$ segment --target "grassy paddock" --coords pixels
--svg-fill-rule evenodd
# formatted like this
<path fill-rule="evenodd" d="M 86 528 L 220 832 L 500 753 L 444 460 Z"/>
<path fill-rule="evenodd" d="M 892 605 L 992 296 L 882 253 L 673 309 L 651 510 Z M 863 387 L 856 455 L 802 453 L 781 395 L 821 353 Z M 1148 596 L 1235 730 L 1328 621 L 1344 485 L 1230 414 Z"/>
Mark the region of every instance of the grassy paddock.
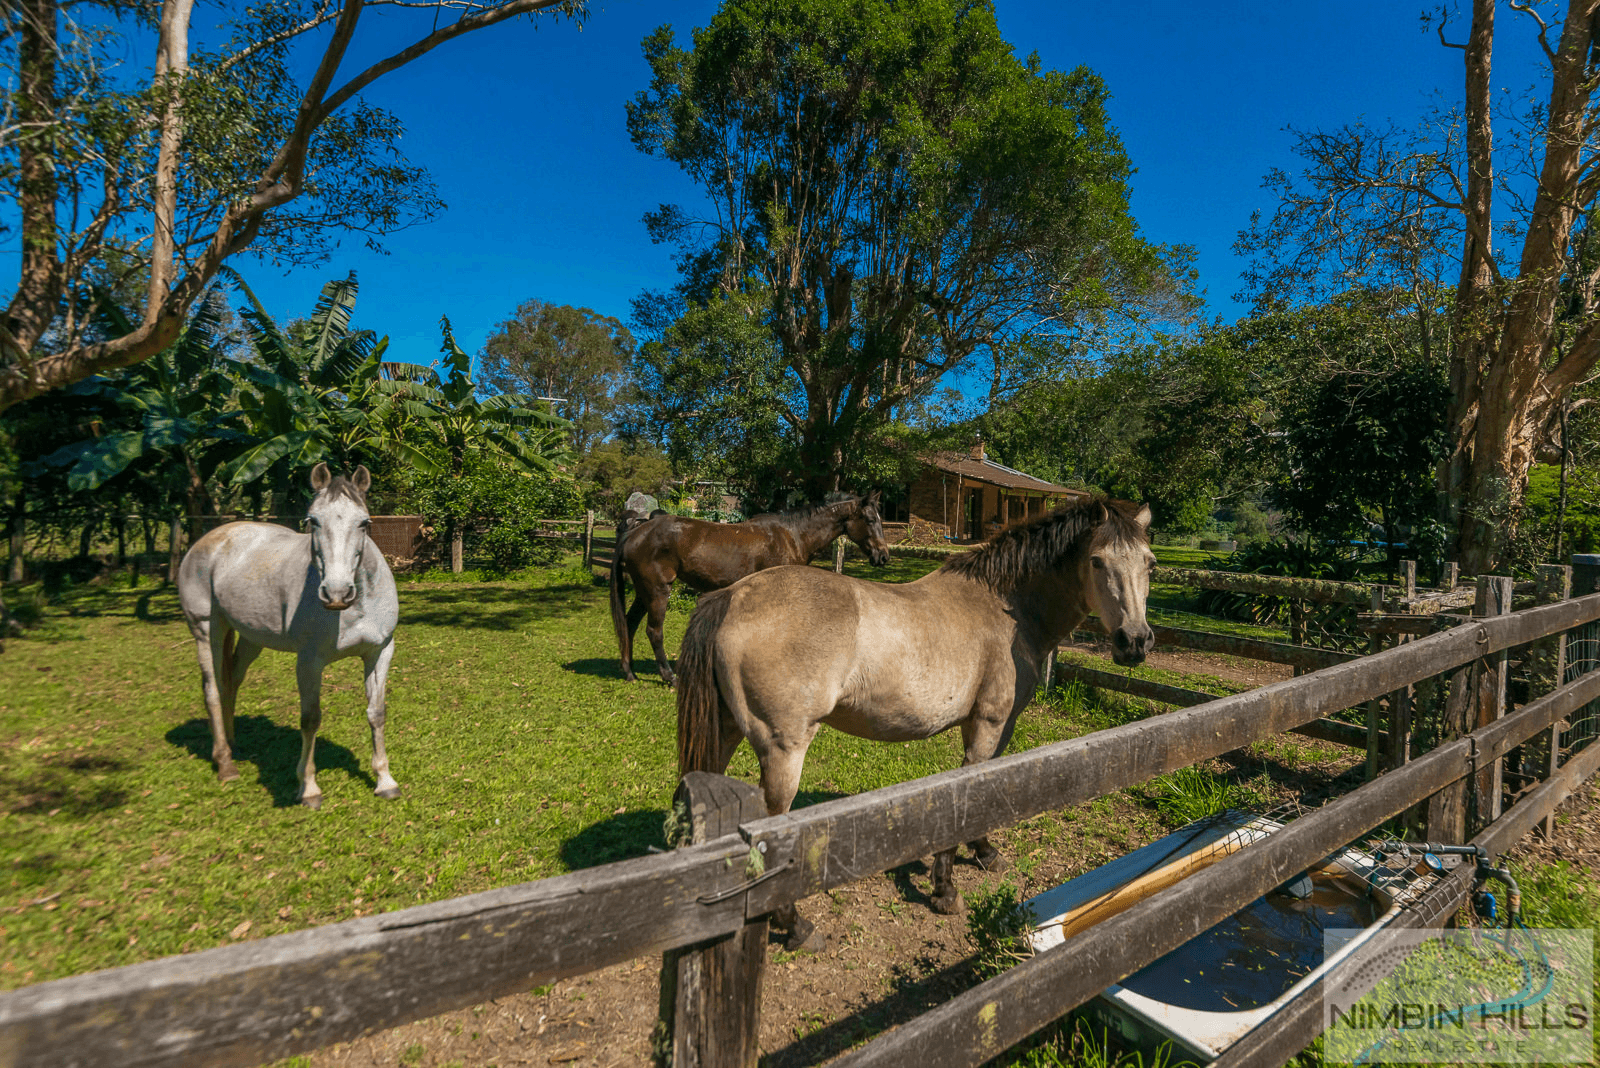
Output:
<path fill-rule="evenodd" d="M 646 644 L 638 685 L 621 681 L 604 587 L 570 566 L 496 581 L 401 582 L 402 621 L 390 683 L 388 745 L 403 797 L 392 803 L 374 798 L 359 660 L 340 661 L 326 671 L 318 762 L 325 807 L 314 813 L 297 807 L 298 710 L 291 657 L 269 652 L 256 662 L 241 692 L 236 716 L 240 779 L 223 787 L 215 782 L 193 648 L 171 587 L 87 586 L 67 591 L 47 607 L 44 621 L 0 656 L 0 870 L 0 987 L 4 988 L 412 905 L 633 856 L 664 843 L 661 826 L 675 781 L 673 696 L 656 680 Z M 862 791 L 948 769 L 960 760 L 957 734 L 906 744 L 873 743 L 825 730 L 811 749 L 799 804 Z M 1024 716 L 1013 745 L 1028 748 L 1095 728 L 1098 713 L 1055 710 Z M 676 651 L 687 614 L 674 610 L 668 617 L 668 649 Z M 754 754 L 743 746 L 730 773 L 754 779 Z M 874 577 L 906 579 L 921 571 L 908 567 Z"/>

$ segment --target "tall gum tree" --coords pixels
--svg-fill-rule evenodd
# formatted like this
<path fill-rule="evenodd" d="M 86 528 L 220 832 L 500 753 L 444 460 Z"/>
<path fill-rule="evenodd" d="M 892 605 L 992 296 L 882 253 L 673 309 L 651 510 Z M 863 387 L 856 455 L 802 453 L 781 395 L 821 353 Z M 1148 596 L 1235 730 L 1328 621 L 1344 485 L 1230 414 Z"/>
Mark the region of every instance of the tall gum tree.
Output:
<path fill-rule="evenodd" d="M 178 337 L 190 311 L 229 258 L 250 249 L 278 263 L 317 262 L 329 231 L 387 232 L 440 208 L 425 174 L 393 151 L 400 125 L 360 96 L 380 78 L 456 37 L 539 12 L 582 17 L 583 0 L 224 0 L 230 22 L 219 48 L 202 48 L 193 37 L 194 0 L 16 0 L 0 14 L 0 62 L 16 91 L 0 113 L 0 193 L 13 201 L 22 252 L 17 283 L 0 315 L 0 409 L 96 373 L 137 363 L 167 348 Z M 389 8 L 428 27 L 411 44 L 359 70 L 343 69 L 368 8 Z M 130 330 L 109 335 L 92 327 L 94 305 L 108 289 L 138 305 Z M 153 30 L 154 47 L 143 71 L 127 61 L 122 28 Z M 301 88 L 290 74 L 302 64 L 313 71 Z"/>
<path fill-rule="evenodd" d="M 1519 101 L 1493 91 L 1497 7 L 1495 0 L 1473 0 L 1465 37 L 1444 18 L 1436 23 L 1441 45 L 1462 51 L 1463 96 L 1412 132 L 1361 125 L 1300 135 L 1296 150 L 1308 165 L 1298 180 L 1276 171 L 1266 182 L 1281 197 L 1277 211 L 1242 235 L 1238 248 L 1254 257 L 1246 282 L 1260 308 L 1352 284 L 1414 287 L 1424 343 L 1449 345 L 1451 446 L 1437 479 L 1442 517 L 1455 529 L 1455 553 L 1468 574 L 1499 568 L 1515 530 L 1527 474 L 1600 357 L 1600 249 L 1590 248 L 1600 182 L 1598 0 L 1570 0 L 1564 4 L 1506 3 L 1516 30 L 1537 36 L 1548 86 Z M 1450 308 L 1442 317 L 1426 313 L 1442 293 Z"/>
<path fill-rule="evenodd" d="M 1007 355 L 1029 337 L 1045 333 L 1085 348 L 1111 333 L 1188 313 L 1185 253 L 1144 241 L 1128 209 L 1130 164 L 1106 114 L 1107 88 L 1091 70 L 1043 71 L 1036 58 L 1019 59 L 999 34 L 991 3 L 959 0 L 729 0 L 684 50 L 665 26 L 643 42 L 653 81 L 628 107 L 628 127 L 640 150 L 678 164 L 707 194 L 704 212 L 667 205 L 646 219 L 655 240 L 678 244 L 683 281 L 676 297 L 693 310 L 735 297 L 759 308 L 787 382 L 782 423 L 793 438 L 793 479 L 816 495 L 841 488 L 854 453 L 904 405 L 926 397 L 952 371 L 998 382 L 1007 375 Z"/>

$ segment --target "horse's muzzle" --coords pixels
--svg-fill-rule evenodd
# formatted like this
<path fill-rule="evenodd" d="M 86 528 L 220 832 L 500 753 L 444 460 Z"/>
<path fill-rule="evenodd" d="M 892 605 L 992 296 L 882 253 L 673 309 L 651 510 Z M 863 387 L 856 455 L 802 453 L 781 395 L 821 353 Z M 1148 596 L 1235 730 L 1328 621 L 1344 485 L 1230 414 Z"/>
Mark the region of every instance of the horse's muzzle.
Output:
<path fill-rule="evenodd" d="M 1129 667 L 1142 663 L 1155 645 L 1153 630 L 1146 624 L 1142 623 L 1132 628 L 1127 627 L 1119 628 L 1113 635 L 1113 661 L 1120 666 Z"/>
<path fill-rule="evenodd" d="M 886 550 L 874 549 L 869 552 L 869 560 L 874 566 L 879 567 L 887 566 L 890 562 L 890 553 Z"/>

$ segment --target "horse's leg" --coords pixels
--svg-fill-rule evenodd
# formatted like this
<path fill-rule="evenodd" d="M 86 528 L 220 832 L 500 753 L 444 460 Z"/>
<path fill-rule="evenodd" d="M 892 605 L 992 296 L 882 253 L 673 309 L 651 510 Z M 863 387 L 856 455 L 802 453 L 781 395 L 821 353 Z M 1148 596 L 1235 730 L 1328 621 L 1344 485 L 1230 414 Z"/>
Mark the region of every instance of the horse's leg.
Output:
<path fill-rule="evenodd" d="M 237 643 L 233 651 L 226 684 L 220 688 L 223 726 L 228 744 L 231 748 L 235 742 L 235 712 L 237 695 L 250 666 L 262 651 L 262 646 L 234 633 Z"/>
<path fill-rule="evenodd" d="M 321 717 L 320 696 L 323 668 L 322 662 L 310 653 L 303 651 L 298 655 L 296 671 L 301 710 L 300 724 L 302 737 L 302 752 L 297 771 L 300 786 L 300 804 L 313 809 L 320 809 L 322 802 L 322 792 L 315 779 L 314 748 Z"/>
<path fill-rule="evenodd" d="M 667 686 L 672 687 L 675 682 L 675 676 L 668 659 L 664 644 L 664 620 L 667 610 L 670 591 L 670 586 L 663 585 L 653 590 L 648 608 L 648 619 L 646 630 L 656 658 L 660 674 Z"/>
<path fill-rule="evenodd" d="M 645 616 L 648 610 L 646 594 L 642 585 L 635 583 L 636 587 L 634 601 L 626 615 L 626 645 L 624 653 L 624 662 L 625 680 L 635 681 L 632 663 L 633 645 L 638 626 Z"/>
<path fill-rule="evenodd" d="M 814 726 L 801 745 L 785 747 L 768 738 L 757 749 L 761 770 L 761 785 L 769 814 L 777 815 L 788 811 L 797 792 L 806 751 L 815 731 Z M 802 950 L 819 953 L 826 947 L 827 937 L 799 913 L 797 905 L 792 903 L 775 911 L 772 918 L 773 926 L 785 933 L 784 948 L 792 952 Z M 724 746 L 724 754 L 730 758 L 737 742 L 732 746 Z"/>
<path fill-rule="evenodd" d="M 218 669 L 228 671 L 224 646 L 231 629 L 224 623 L 202 619 L 191 621 L 191 629 L 196 641 L 197 658 L 201 672 L 203 696 L 210 722 L 213 745 L 213 760 L 219 782 L 227 782 L 238 778 L 238 772 L 233 762 L 230 743 L 230 731 L 224 721 L 222 694 L 225 686 L 218 676 Z"/>
<path fill-rule="evenodd" d="M 368 720 L 372 733 L 373 754 L 372 767 L 377 780 L 375 792 L 378 797 L 392 799 L 400 797 L 400 788 L 390 773 L 384 740 L 384 729 L 386 714 L 386 680 L 394 649 L 392 639 L 378 651 L 364 657 Z"/>
<path fill-rule="evenodd" d="M 1001 753 L 1009 741 L 1015 721 L 1015 714 L 1002 719 L 976 712 L 961 724 L 965 751 L 963 766 L 979 763 Z M 960 893 L 954 882 L 953 867 L 956 851 L 953 847 L 935 855 L 933 869 L 934 891 L 931 898 L 931 907 L 942 915 L 960 912 L 963 903 Z M 985 836 L 969 843 L 981 867 L 990 872 L 1003 872 L 1009 865 Z"/>

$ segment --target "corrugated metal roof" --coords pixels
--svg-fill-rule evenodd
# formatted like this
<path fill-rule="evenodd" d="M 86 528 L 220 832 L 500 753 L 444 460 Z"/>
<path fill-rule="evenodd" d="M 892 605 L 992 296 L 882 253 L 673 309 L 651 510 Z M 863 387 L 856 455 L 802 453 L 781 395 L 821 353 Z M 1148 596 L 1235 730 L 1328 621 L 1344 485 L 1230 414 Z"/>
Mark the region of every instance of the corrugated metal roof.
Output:
<path fill-rule="evenodd" d="M 967 479 L 992 484 L 1003 488 L 1045 493 L 1089 496 L 1085 491 L 1053 484 L 987 459 L 976 459 L 967 454 L 953 453 L 939 453 L 928 457 L 928 462 L 938 470 Z"/>

